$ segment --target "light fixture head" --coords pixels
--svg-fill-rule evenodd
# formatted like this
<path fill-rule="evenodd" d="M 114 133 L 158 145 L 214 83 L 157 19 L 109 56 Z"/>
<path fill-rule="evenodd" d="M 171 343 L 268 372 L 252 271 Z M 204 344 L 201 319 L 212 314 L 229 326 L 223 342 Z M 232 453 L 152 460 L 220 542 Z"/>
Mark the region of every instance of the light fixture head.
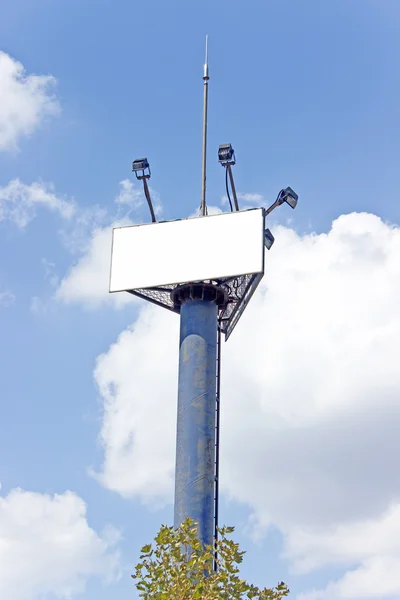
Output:
<path fill-rule="evenodd" d="M 234 149 L 233 149 L 231 144 L 224 144 L 219 146 L 218 155 L 218 159 L 221 164 L 226 164 L 230 162 L 234 162 L 235 160 Z"/>
<path fill-rule="evenodd" d="M 298 195 L 289 187 L 285 188 L 287 189 L 282 190 L 281 194 L 281 198 L 283 202 L 284 200 L 293 210 L 296 206 L 298 201 Z"/>
<path fill-rule="evenodd" d="M 133 161 L 132 166 L 132 171 L 135 172 L 137 179 L 144 178 L 144 177 L 149 178 L 151 174 L 150 171 L 150 167 L 147 158 L 140 158 L 142 159 L 137 159 Z"/>
<path fill-rule="evenodd" d="M 273 235 L 269 229 L 267 228 L 264 233 L 264 244 L 267 249 L 270 250 L 275 240 L 275 239 Z"/>

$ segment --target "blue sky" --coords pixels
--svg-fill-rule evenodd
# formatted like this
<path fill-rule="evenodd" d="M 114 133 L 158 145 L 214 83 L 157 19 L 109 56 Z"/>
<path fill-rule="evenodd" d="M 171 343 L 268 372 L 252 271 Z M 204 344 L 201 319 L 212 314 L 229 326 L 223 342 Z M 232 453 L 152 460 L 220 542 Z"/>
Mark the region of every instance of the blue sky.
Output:
<path fill-rule="evenodd" d="M 374 564 L 375 582 L 400 565 L 400 548 L 376 542 L 397 529 L 396 504 L 400 491 L 388 476 L 398 449 L 393 423 L 397 423 L 399 382 L 394 361 L 400 316 L 395 295 L 400 292 L 398 257 L 399 189 L 400 12 L 397 0 L 278 0 L 219 3 L 96 1 L 2 0 L 0 10 L 0 160 L 0 314 L 3 343 L 0 347 L 2 417 L 0 421 L 0 541 L 14 540 L 16 565 L 25 587 L 14 586 L 16 575 L 0 575 L 0 588 L 8 600 L 79 597 L 89 600 L 136 597 L 130 578 L 141 545 L 151 539 L 161 523 L 173 520 L 169 477 L 162 486 L 153 462 L 165 454 L 170 464 L 174 430 L 177 318 L 132 302 L 108 297 L 107 261 L 112 224 L 119 218 L 149 219 L 129 167 L 135 157 L 148 156 L 152 169 L 151 185 L 166 220 L 191 215 L 200 203 L 201 179 L 202 76 L 205 34 L 209 34 L 210 60 L 208 204 L 221 207 L 225 181 L 215 156 L 219 143 L 232 142 L 236 151 L 235 182 L 240 194 L 259 194 L 267 206 L 282 187 L 292 186 L 301 197 L 296 212 L 281 209 L 272 222 L 277 243 L 269 257 L 270 270 L 240 330 L 227 346 L 223 391 L 226 408 L 221 476 L 224 480 L 220 521 L 237 526 L 237 538 L 248 552 L 243 574 L 263 586 L 286 580 L 296 599 L 396 598 L 400 593 L 395 583 L 376 593 L 368 568 Z M 56 542 L 41 533 L 48 524 L 53 532 L 75 531 L 68 557 L 54 550 Z M 140 407 L 146 403 L 157 413 L 164 394 L 171 425 L 164 441 L 162 426 Z M 63 512 L 53 511 L 55 493 L 68 504 L 67 490 L 74 492 L 70 525 L 60 524 Z M 143 432 L 155 452 L 134 445 L 126 452 L 118 440 Z M 233 438 L 243 433 L 243 464 L 256 465 L 253 479 L 234 457 Z M 370 556 L 351 546 L 362 526 L 365 540 L 383 550 Z M 241 431 L 233 413 L 239 415 L 247 398 L 248 412 L 261 410 L 263 422 L 248 414 Z M 301 354 L 302 372 L 294 372 L 285 357 Z M 273 343 L 274 354 L 257 333 L 259 319 Z M 23 531 L 42 541 L 33 556 Z M 287 475 L 281 480 L 270 456 L 283 446 L 277 465 Z M 287 300 L 295 292 L 299 297 L 293 315 Z M 50 560 L 56 576 L 50 585 L 46 568 Z M 360 407 L 366 421 L 357 426 Z M 121 433 L 118 413 L 128 430 Z M 370 395 L 387 400 L 375 405 Z M 330 442 L 319 454 L 320 441 Z M 153 357 L 146 354 L 157 343 Z"/>

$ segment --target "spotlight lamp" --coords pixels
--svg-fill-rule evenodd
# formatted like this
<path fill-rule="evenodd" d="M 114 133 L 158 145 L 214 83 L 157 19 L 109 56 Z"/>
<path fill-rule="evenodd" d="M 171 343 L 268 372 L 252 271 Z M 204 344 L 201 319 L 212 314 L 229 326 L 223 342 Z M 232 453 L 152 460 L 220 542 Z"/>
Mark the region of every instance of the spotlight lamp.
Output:
<path fill-rule="evenodd" d="M 231 210 L 233 212 L 233 207 L 229 191 L 228 179 L 229 177 L 233 198 L 234 206 L 236 211 L 239 211 L 239 206 L 232 171 L 232 165 L 235 165 L 236 160 L 234 150 L 231 144 L 223 144 L 219 146 L 218 153 L 218 159 L 220 163 L 226 170 L 225 183 L 227 196 Z"/>
<path fill-rule="evenodd" d="M 268 209 L 264 209 L 264 217 L 268 216 L 275 208 L 281 205 L 285 202 L 293 209 L 296 207 L 298 200 L 298 195 L 294 192 L 292 188 L 288 187 L 281 190 L 278 195 L 275 201 Z M 269 229 L 264 230 L 264 244 L 267 249 L 270 250 L 274 242 L 274 237 Z"/>
<path fill-rule="evenodd" d="M 219 146 L 218 155 L 218 159 L 220 163 L 224 166 L 225 166 L 229 163 L 231 164 L 235 164 L 235 158 L 234 149 L 233 149 L 231 144 L 223 144 Z"/>
<path fill-rule="evenodd" d="M 276 207 L 282 205 L 285 201 L 293 210 L 296 206 L 298 201 L 298 195 L 294 192 L 292 188 L 288 187 L 281 190 L 278 195 L 276 201 L 267 209 L 265 209 L 265 216 L 269 215 Z"/>
<path fill-rule="evenodd" d="M 133 161 L 132 166 L 132 171 L 136 173 L 135 174 L 137 179 L 142 179 L 146 178 L 147 179 L 151 177 L 151 173 L 149 163 L 146 157 L 141 159 L 137 159 Z"/>
<path fill-rule="evenodd" d="M 287 203 L 293 210 L 296 206 L 298 201 L 298 195 L 289 187 L 288 187 L 280 192 L 281 200 Z"/>
<path fill-rule="evenodd" d="M 147 183 L 147 179 L 150 179 L 151 175 L 150 167 L 147 158 L 143 158 L 134 160 L 132 164 L 132 170 L 135 174 L 137 179 L 143 181 L 143 186 L 144 192 L 149 208 L 151 216 L 152 222 L 156 222 L 156 219 L 151 199 L 149 188 Z"/>
<path fill-rule="evenodd" d="M 274 236 L 273 235 L 269 229 L 267 228 L 264 233 L 264 244 L 268 251 L 269 250 L 270 250 L 275 240 Z"/>

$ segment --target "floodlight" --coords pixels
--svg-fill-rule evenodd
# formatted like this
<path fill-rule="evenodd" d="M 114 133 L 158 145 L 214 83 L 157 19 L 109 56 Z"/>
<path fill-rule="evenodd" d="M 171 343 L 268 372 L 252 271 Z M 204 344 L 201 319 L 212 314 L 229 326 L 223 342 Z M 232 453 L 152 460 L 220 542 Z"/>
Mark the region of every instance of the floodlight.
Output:
<path fill-rule="evenodd" d="M 225 165 L 230 162 L 235 162 L 235 158 L 234 151 L 231 144 L 224 144 L 219 146 L 218 155 L 218 159 L 221 164 Z"/>
<path fill-rule="evenodd" d="M 150 178 L 151 175 L 149 163 L 146 157 L 141 159 L 137 159 L 133 161 L 132 166 L 132 171 L 135 172 L 137 179 L 148 178 Z M 140 171 L 143 174 L 139 175 Z"/>
<path fill-rule="evenodd" d="M 228 176 L 230 180 L 234 203 L 236 211 L 239 211 L 239 207 L 238 202 L 231 166 L 235 164 L 235 157 L 234 150 L 231 144 L 223 144 L 219 146 L 218 153 L 218 159 L 220 163 L 226 170 L 226 175 L 225 179 L 226 191 L 231 210 L 233 213 L 233 209 L 232 202 L 230 196 L 228 184 Z"/>
<path fill-rule="evenodd" d="M 152 220 L 152 222 L 156 222 L 156 219 L 152 203 L 148 186 L 147 181 L 151 176 L 150 167 L 147 158 L 143 158 L 134 160 L 132 164 L 132 171 L 135 172 L 136 178 L 143 181 L 144 192 L 149 208 Z"/>
<path fill-rule="evenodd" d="M 275 239 L 273 235 L 269 229 L 267 228 L 264 233 L 264 244 L 267 249 L 270 250 L 275 240 Z"/>
<path fill-rule="evenodd" d="M 276 200 L 269 208 L 265 210 L 265 216 L 269 215 L 275 208 L 281 205 L 285 202 L 293 209 L 296 207 L 298 200 L 298 195 L 294 192 L 292 188 L 288 187 L 281 190 L 278 195 Z"/>
<path fill-rule="evenodd" d="M 281 198 L 283 202 L 284 200 L 293 210 L 296 206 L 298 201 L 298 195 L 289 187 L 285 188 L 287 189 L 282 190 L 281 194 Z"/>

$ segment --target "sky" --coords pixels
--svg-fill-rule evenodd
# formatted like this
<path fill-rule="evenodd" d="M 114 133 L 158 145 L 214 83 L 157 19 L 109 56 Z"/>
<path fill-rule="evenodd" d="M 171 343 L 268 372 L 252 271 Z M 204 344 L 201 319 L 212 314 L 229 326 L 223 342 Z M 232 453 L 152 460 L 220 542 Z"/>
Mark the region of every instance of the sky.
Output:
<path fill-rule="evenodd" d="M 247 552 L 241 573 L 257 585 L 272 586 L 284 579 L 296 600 L 392 600 L 400 598 L 400 484 L 398 473 L 400 410 L 400 374 L 397 357 L 400 332 L 400 135 L 400 6 L 397 0 L 233 0 L 227 3 L 148 0 L 145 4 L 123 0 L 0 0 L 0 368 L 0 598 L 7 600 L 126 600 L 137 597 L 131 577 L 142 545 L 151 541 L 162 523 L 172 524 L 179 317 L 125 294 L 108 294 L 112 226 L 150 221 L 146 203 L 131 170 L 131 160 L 147 155 L 152 168 L 151 191 L 159 219 L 172 220 L 196 214 L 201 196 L 202 79 L 205 35 L 209 34 L 210 70 L 207 198 L 211 211 L 227 211 L 223 172 L 217 160 L 218 144 L 230 142 L 236 150 L 235 180 L 241 207 L 270 206 L 280 189 L 289 185 L 300 195 L 295 212 L 283 205 L 268 221 L 276 242 L 267 257 L 265 276 L 229 342 L 223 346 L 221 437 L 221 523 L 236 526 L 235 537 Z"/>

